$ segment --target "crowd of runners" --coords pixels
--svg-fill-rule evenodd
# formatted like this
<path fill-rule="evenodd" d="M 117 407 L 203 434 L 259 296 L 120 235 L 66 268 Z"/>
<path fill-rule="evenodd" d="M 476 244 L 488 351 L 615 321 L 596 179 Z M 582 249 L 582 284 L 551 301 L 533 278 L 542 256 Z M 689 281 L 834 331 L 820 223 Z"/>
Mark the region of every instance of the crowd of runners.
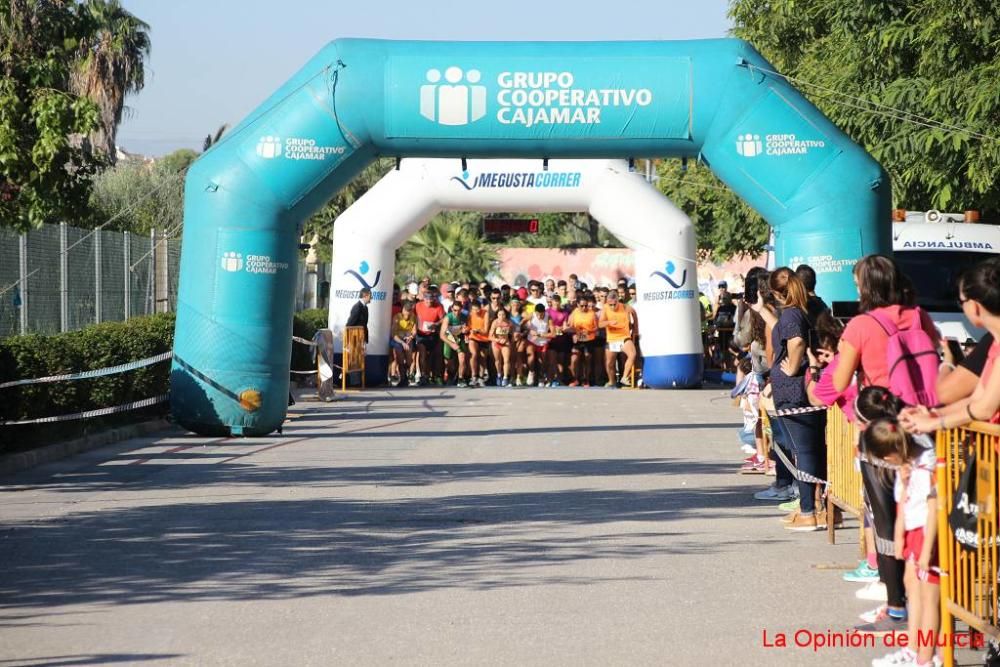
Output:
<path fill-rule="evenodd" d="M 835 319 L 815 291 L 815 273 L 808 267 L 751 270 L 746 277 L 747 291 L 738 302 L 732 346 L 740 375 L 733 395 L 743 408 L 744 426 L 739 435 L 745 456 L 740 472 L 775 476 L 772 485 L 754 495 L 757 500 L 777 503 L 787 514 L 780 519 L 785 530 L 812 532 L 843 521 L 838 511 L 828 516 L 823 496 L 827 476 L 826 407 L 838 404 L 860 432 L 856 453 L 862 479 L 865 505 L 866 558 L 843 579 L 867 584 L 855 596 L 880 603 L 862 615 L 856 631 L 871 634 L 908 633 L 909 645 L 871 663 L 876 666 L 941 664 L 929 635 L 938 630 L 939 580 L 936 552 L 937 534 L 934 431 L 963 426 L 973 421 L 1000 422 L 1000 371 L 995 370 L 1000 330 L 1000 257 L 987 259 L 961 276 L 954 299 L 972 326 L 988 331 L 966 356 L 956 341 L 942 340 L 930 316 L 917 306 L 911 282 L 888 257 L 868 256 L 855 265 L 854 275 L 860 297 L 857 316 L 844 320 Z M 769 413 L 774 447 L 765 449 L 762 411 Z M 1000 655 L 991 643 L 986 664 L 1000 664 Z"/>
<path fill-rule="evenodd" d="M 622 278 L 614 287 L 597 286 L 592 289 L 572 275 L 566 280 L 533 281 L 517 289 L 505 284 L 497 289 L 486 282 L 447 282 L 438 286 L 427 279 L 394 290 L 392 303 L 390 382 L 393 386 L 447 384 L 459 387 L 495 386 L 584 387 L 633 387 L 641 384 L 641 356 L 639 352 L 639 322 L 635 310 L 628 304 L 636 298 L 635 286 Z"/>

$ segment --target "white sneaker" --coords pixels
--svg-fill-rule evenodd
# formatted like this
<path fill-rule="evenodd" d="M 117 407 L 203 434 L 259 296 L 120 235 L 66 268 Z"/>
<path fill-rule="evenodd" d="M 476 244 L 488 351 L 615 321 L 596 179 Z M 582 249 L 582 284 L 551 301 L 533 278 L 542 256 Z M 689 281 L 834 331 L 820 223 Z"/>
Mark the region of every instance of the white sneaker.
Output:
<path fill-rule="evenodd" d="M 535 376 L 533 370 L 528 373 L 526 384 L 529 386 L 533 386 L 535 383 Z"/>
<path fill-rule="evenodd" d="M 744 454 L 748 455 L 755 455 L 757 452 L 756 447 L 745 444 L 744 443 L 741 447 Z"/>
<path fill-rule="evenodd" d="M 855 592 L 855 596 L 859 599 L 883 602 L 887 602 L 887 593 L 885 584 L 879 581 L 875 581 L 868 584 L 864 587 Z"/>
<path fill-rule="evenodd" d="M 887 613 L 887 605 L 884 604 L 869 611 L 859 614 L 859 618 L 866 623 L 874 623 Z"/>
<path fill-rule="evenodd" d="M 909 648 L 904 648 L 879 658 L 873 659 L 871 663 L 872 667 L 900 667 L 916 665 L 917 657 L 915 653 Z"/>

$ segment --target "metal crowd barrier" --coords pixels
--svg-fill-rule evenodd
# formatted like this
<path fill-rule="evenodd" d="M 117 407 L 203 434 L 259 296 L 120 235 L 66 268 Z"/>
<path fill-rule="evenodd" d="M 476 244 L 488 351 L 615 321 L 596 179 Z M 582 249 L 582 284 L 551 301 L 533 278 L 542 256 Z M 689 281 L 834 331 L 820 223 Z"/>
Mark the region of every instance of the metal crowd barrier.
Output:
<path fill-rule="evenodd" d="M 858 434 L 855 426 L 849 422 L 841 409 L 835 405 L 827 410 L 827 428 L 826 432 L 827 452 L 827 478 L 829 482 L 827 489 L 827 516 L 831 518 L 827 523 L 828 539 L 831 544 L 835 544 L 834 516 L 835 506 L 858 519 L 860 527 L 860 542 L 862 554 L 865 549 L 863 520 L 862 479 L 856 463 L 856 446 Z"/>
<path fill-rule="evenodd" d="M 939 432 L 937 438 L 938 546 L 941 575 L 941 632 L 945 638 L 954 637 L 954 624 L 956 618 L 995 640 L 1000 640 L 1000 612 L 998 608 L 998 577 L 997 466 L 1000 443 L 1000 426 L 973 422 L 969 427 Z M 976 549 L 968 549 L 958 542 L 949 524 L 948 516 L 954 507 L 961 478 L 970 456 L 974 456 L 976 465 L 975 492 L 975 505 L 978 509 Z M 944 641 L 941 651 L 945 666 L 954 666 L 954 641 Z"/>
<path fill-rule="evenodd" d="M 348 375 L 354 372 L 361 372 L 361 388 L 365 389 L 365 328 L 361 326 L 345 327 L 343 336 L 342 373 L 342 390 L 347 391 Z"/>

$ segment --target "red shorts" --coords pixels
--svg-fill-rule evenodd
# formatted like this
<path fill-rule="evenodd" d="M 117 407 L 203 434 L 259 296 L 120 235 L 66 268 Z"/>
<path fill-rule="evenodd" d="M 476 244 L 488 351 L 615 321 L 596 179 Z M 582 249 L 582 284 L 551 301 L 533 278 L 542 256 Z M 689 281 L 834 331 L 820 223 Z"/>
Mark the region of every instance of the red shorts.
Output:
<path fill-rule="evenodd" d="M 933 584 L 940 584 L 940 579 L 939 574 L 934 570 L 938 565 L 936 544 L 931 554 L 930 565 L 932 569 L 928 571 L 921 570 L 917 565 L 923 547 L 924 539 L 924 528 L 917 528 L 917 529 L 905 531 L 904 536 L 904 548 L 903 550 L 904 560 L 913 562 L 919 580 Z"/>

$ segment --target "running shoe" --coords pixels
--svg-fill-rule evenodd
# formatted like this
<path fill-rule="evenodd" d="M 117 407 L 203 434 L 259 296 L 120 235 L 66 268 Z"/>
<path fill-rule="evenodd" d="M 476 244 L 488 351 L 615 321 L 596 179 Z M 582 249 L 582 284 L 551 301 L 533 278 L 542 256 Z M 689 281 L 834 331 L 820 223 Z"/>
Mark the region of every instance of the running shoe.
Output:
<path fill-rule="evenodd" d="M 529 371 L 528 375 L 527 376 L 526 385 L 531 386 L 535 385 L 535 375 L 533 371 Z"/>
<path fill-rule="evenodd" d="M 767 467 L 766 461 L 762 458 L 758 460 L 754 456 L 752 458 L 744 462 L 739 471 L 742 474 L 765 474 Z"/>
<path fill-rule="evenodd" d="M 855 592 L 855 596 L 859 599 L 883 602 L 887 601 L 887 593 L 885 584 L 878 581 L 874 581 Z"/>
<path fill-rule="evenodd" d="M 843 581 L 867 583 L 879 580 L 878 569 L 870 567 L 867 560 L 861 561 L 854 570 L 846 572 L 842 575 Z"/>
<path fill-rule="evenodd" d="M 582 383 L 582 387 L 587 388 L 588 388 L 591 386 L 589 382 L 585 381 Z"/>
<path fill-rule="evenodd" d="M 459 388 L 468 388 L 469 384 L 464 380 L 459 380 L 456 386 Z"/>
<path fill-rule="evenodd" d="M 778 506 L 778 509 L 785 512 L 790 512 L 798 510 L 800 506 L 798 499 L 794 499 L 787 502 L 783 503 Z"/>
<path fill-rule="evenodd" d="M 774 483 L 771 486 L 764 490 L 754 494 L 754 499 L 768 501 L 788 501 L 795 497 L 793 487 L 796 485 L 790 485 L 779 488 Z"/>
<path fill-rule="evenodd" d="M 604 385 L 605 388 L 618 388 L 618 384 L 614 382 L 609 382 Z"/>
<path fill-rule="evenodd" d="M 879 658 L 873 659 L 871 663 L 872 667 L 899 667 L 917 665 L 917 656 L 910 648 L 904 648 Z"/>
<path fill-rule="evenodd" d="M 502 378 L 500 386 L 505 388 L 508 387 L 512 386 L 510 381 L 509 378 L 503 377 L 505 378 Z"/>
<path fill-rule="evenodd" d="M 549 387 L 560 387 L 561 385 L 562 384 L 558 381 L 553 381 L 549 383 Z"/>
<path fill-rule="evenodd" d="M 579 382 L 575 380 L 573 380 L 567 385 L 570 387 L 577 387 L 579 386 Z"/>
<path fill-rule="evenodd" d="M 746 444 L 742 444 L 741 448 L 744 453 L 752 457 L 755 457 L 757 453 L 756 447 Z"/>

